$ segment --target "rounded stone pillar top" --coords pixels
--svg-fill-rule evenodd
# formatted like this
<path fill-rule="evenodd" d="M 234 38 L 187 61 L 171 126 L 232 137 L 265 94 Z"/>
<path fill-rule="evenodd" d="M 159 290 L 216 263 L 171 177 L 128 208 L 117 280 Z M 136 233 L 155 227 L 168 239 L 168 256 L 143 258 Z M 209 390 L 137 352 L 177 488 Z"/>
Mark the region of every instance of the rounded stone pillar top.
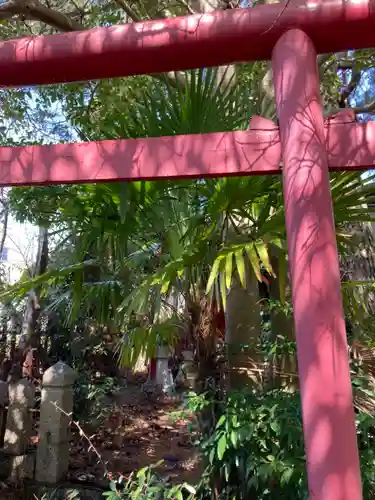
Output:
<path fill-rule="evenodd" d="M 76 379 L 76 373 L 70 366 L 60 361 L 46 370 L 43 376 L 43 386 L 52 387 L 61 387 L 72 386 Z"/>
<path fill-rule="evenodd" d="M 194 361 L 194 354 L 192 350 L 183 350 L 182 353 L 184 360 L 185 361 Z"/>
<path fill-rule="evenodd" d="M 168 346 L 159 346 L 157 347 L 156 358 L 159 359 L 167 359 L 171 356 L 172 352 L 171 348 Z"/>

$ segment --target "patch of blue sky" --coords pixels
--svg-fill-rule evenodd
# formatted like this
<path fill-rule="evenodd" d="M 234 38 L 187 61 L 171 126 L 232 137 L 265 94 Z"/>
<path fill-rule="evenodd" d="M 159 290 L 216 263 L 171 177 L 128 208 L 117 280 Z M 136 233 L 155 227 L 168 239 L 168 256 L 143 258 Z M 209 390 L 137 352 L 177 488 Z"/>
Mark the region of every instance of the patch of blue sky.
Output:
<path fill-rule="evenodd" d="M 375 68 L 370 68 L 362 71 L 362 74 L 359 83 L 354 91 L 350 97 L 349 101 L 350 107 L 356 107 L 361 106 L 375 99 Z M 375 115 L 370 113 L 364 113 L 356 115 L 359 121 L 371 121 L 375 120 Z M 374 170 L 363 172 L 362 177 L 366 178 L 371 175 L 374 175 Z M 353 52 L 349 52 L 349 56 L 353 55 Z M 349 79 L 350 77 L 350 71 L 349 73 Z"/>

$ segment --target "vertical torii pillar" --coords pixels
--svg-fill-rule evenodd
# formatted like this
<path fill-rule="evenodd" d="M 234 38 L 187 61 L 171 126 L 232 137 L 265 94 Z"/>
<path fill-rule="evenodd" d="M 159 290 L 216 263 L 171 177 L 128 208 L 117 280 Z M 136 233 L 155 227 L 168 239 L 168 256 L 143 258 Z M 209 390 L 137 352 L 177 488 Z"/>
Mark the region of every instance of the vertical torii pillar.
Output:
<path fill-rule="evenodd" d="M 329 181 L 327 158 L 324 135 L 324 128 L 315 48 L 307 35 L 302 31 L 295 29 L 287 32 L 277 42 L 272 57 L 274 80 L 282 150 L 284 197 L 296 335 L 309 489 L 311 500 L 362 500 L 362 493 L 349 367 L 345 326 L 342 304 L 339 267 Z"/>

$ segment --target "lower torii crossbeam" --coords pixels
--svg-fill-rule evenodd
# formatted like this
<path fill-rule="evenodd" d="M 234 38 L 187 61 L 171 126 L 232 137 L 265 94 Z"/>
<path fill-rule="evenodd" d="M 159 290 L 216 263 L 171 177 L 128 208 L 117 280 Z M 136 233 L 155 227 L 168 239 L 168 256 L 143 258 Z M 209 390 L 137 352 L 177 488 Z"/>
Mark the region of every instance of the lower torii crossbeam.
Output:
<path fill-rule="evenodd" d="M 0 185 L 18 185 L 121 181 L 238 175 L 282 174 L 300 382 L 307 467 L 310 498 L 316 500 L 361 500 L 362 493 L 343 309 L 341 296 L 339 268 L 328 174 L 330 170 L 373 169 L 375 162 L 375 123 L 357 123 L 353 114 L 345 112 L 324 122 L 320 98 L 315 46 L 321 53 L 375 46 L 375 0 L 326 0 L 322 2 L 294 2 L 170 19 L 50 36 L 0 42 L 0 83 L 5 86 L 58 83 L 218 65 L 250 60 L 272 59 L 279 128 L 260 118 L 253 118 L 248 131 L 132 140 L 102 141 L 94 143 L 10 148 L 0 148 Z"/>
<path fill-rule="evenodd" d="M 242 131 L 134 139 L 123 139 L 51 145 L 12 147 L 0 147 L 0 186 L 75 183 L 114 182 L 159 179 L 175 179 L 228 176 L 281 174 L 281 150 L 279 130 L 272 121 L 259 117 L 252 117 L 249 131 Z M 348 109 L 326 119 L 324 130 L 328 167 L 330 171 L 351 170 L 368 170 L 375 169 L 375 122 L 360 123 L 356 121 L 355 114 Z"/>

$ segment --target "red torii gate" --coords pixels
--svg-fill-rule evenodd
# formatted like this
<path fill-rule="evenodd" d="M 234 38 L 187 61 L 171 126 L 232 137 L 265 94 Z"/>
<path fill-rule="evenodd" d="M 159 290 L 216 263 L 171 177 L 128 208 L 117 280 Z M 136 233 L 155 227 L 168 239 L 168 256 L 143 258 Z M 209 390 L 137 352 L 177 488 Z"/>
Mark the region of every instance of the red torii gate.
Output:
<path fill-rule="evenodd" d="M 276 4 L 119 26 L 51 36 L 20 39 L 0 43 L 0 82 L 4 87 L 47 84 L 213 66 L 253 60 L 272 59 L 279 128 L 260 118 L 253 119 L 249 131 L 131 140 L 103 141 L 93 143 L 9 148 L 0 148 L 0 185 L 14 185 L 116 181 L 147 179 L 283 173 L 286 220 L 297 344 L 310 497 L 319 500 L 361 500 L 362 493 L 340 284 L 340 278 L 328 175 L 328 170 L 373 169 L 375 162 L 375 123 L 359 124 L 348 111 L 324 123 L 320 101 L 316 52 L 331 52 L 375 46 L 375 0 L 332 0 L 299 2 L 291 0 L 289 4 Z"/>

